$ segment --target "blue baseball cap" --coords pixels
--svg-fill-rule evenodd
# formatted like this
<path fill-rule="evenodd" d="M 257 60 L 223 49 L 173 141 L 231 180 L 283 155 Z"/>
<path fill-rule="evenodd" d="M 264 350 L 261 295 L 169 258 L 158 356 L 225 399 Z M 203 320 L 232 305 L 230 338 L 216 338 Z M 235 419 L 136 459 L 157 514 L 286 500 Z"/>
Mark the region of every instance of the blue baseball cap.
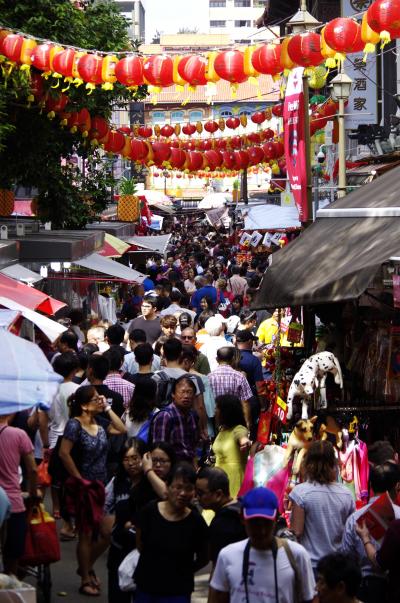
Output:
<path fill-rule="evenodd" d="M 258 487 L 251 490 L 244 496 L 240 498 L 243 511 L 243 515 L 245 519 L 262 518 L 273 520 L 276 518 L 279 505 L 277 497 L 273 491 L 264 487 Z"/>

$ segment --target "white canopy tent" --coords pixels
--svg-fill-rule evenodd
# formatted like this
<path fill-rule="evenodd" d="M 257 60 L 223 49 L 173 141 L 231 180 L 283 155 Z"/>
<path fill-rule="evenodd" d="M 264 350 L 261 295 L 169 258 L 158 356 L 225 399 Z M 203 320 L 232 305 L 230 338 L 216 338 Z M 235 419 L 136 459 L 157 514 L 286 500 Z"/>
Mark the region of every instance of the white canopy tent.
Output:
<path fill-rule="evenodd" d="M 228 193 L 208 193 L 198 204 L 198 209 L 204 209 L 202 210 L 210 209 L 214 209 L 222 207 L 228 202 L 232 202 L 232 194 Z"/>
<path fill-rule="evenodd" d="M 164 255 L 166 251 L 169 241 L 171 237 L 171 234 L 163 234 L 165 235 L 149 236 L 133 236 L 125 240 L 130 244 Z"/>
<path fill-rule="evenodd" d="M 42 280 L 42 276 L 35 272 L 28 269 L 22 265 L 17 263 L 2 269 L 0 272 L 14 279 L 27 284 L 33 284 Z"/>
<path fill-rule="evenodd" d="M 242 207 L 242 214 L 244 218 L 244 230 L 275 230 L 293 228 L 300 228 L 301 226 L 299 219 L 298 211 L 296 207 L 283 207 L 275 205 L 270 205 L 264 204 L 244 209 Z"/>
<path fill-rule="evenodd" d="M 146 276 L 135 270 L 113 260 L 102 256 L 96 253 L 94 253 L 86 257 L 72 262 L 76 265 L 117 278 L 128 281 L 132 281 L 138 283 L 142 283 Z"/>

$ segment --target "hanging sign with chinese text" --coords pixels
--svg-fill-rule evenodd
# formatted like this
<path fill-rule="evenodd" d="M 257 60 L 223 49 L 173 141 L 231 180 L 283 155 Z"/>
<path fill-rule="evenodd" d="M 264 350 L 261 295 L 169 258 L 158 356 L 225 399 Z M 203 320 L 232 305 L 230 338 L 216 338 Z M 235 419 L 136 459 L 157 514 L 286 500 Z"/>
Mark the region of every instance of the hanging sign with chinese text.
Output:
<path fill-rule="evenodd" d="M 362 53 L 351 54 L 345 62 L 345 72 L 353 81 L 352 90 L 345 113 L 347 114 L 345 121 L 345 125 L 346 129 L 357 129 L 360 124 L 377 124 L 377 64 L 376 53 L 369 54 L 365 63 L 363 60 L 364 53 Z M 355 14 L 368 9 L 374 0 L 342 0 L 342 17 L 351 17 Z"/>
<path fill-rule="evenodd" d="M 303 67 L 297 67 L 290 72 L 288 79 L 283 111 L 284 133 L 284 142 L 287 172 L 291 190 L 299 213 L 299 220 L 305 223 L 308 219 L 307 194 L 307 182 L 306 159 L 305 139 L 304 116 L 305 112 L 303 87 Z"/>

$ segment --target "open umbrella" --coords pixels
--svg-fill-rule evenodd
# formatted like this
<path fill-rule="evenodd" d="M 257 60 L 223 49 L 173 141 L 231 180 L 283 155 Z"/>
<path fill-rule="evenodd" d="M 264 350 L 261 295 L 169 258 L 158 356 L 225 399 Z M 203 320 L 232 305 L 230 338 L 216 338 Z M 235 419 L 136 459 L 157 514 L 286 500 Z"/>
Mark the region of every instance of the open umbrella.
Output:
<path fill-rule="evenodd" d="M 56 373 L 39 347 L 35 344 L 5 331 L 0 331 L 0 414 L 4 415 L 24 410 L 39 405 L 48 410 L 60 384 L 63 379 Z"/>

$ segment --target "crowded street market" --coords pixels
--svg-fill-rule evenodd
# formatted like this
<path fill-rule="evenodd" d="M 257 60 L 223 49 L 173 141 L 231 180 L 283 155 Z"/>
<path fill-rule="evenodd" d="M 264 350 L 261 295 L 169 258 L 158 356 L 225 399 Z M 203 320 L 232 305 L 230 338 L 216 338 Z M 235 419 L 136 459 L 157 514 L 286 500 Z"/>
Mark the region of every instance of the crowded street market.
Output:
<path fill-rule="evenodd" d="M 398 245 L 400 154 L 400 90 L 399 86 L 400 0 L 295 0 L 97 1 L 0 1 L 0 603 L 54 603 L 62 598 L 78 603 L 92 597 L 108 603 L 400 603 L 400 255 Z"/>

